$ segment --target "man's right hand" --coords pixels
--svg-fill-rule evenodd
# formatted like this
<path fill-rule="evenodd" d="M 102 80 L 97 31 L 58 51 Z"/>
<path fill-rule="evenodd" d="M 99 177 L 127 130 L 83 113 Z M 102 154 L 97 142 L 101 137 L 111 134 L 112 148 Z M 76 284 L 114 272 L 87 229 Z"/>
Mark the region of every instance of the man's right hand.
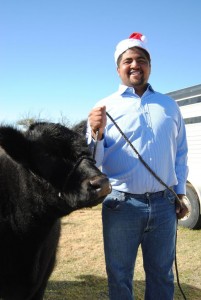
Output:
<path fill-rule="evenodd" d="M 92 136 L 95 140 L 96 136 L 97 129 L 99 131 L 98 136 L 98 140 L 101 140 L 103 136 L 104 129 L 106 125 L 106 119 L 107 121 L 106 114 L 106 107 L 104 106 L 100 106 L 102 107 L 97 107 L 93 109 L 92 110 L 89 114 L 89 122 L 92 132 Z"/>

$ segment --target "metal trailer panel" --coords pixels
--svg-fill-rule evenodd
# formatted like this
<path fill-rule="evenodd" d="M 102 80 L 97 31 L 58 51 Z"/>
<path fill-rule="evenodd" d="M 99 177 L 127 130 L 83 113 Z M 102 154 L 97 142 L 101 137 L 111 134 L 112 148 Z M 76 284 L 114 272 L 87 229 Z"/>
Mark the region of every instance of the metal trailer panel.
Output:
<path fill-rule="evenodd" d="M 178 104 L 180 108 L 186 127 L 187 138 L 188 144 L 188 161 L 189 171 L 187 187 L 188 187 L 188 196 L 191 201 L 191 211 L 190 216 L 184 217 L 179 223 L 183 226 L 191 228 L 201 228 L 201 84 L 176 91 L 168 93 L 166 94 L 174 99 Z M 195 199 L 200 202 L 200 209 L 197 207 L 198 210 L 196 214 L 196 203 Z M 200 218 L 197 216 L 200 212 Z M 192 189 L 194 189 L 194 193 Z M 195 191 L 197 194 L 196 196 Z"/>

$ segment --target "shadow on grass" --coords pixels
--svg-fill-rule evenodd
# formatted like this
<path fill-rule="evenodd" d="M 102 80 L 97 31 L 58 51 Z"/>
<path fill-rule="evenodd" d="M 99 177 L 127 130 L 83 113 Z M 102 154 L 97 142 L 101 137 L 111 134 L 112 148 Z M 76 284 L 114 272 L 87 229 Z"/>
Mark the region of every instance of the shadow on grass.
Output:
<path fill-rule="evenodd" d="M 44 300 L 103 300 L 108 300 L 107 282 L 106 278 L 101 277 L 97 276 L 87 275 L 78 276 L 76 281 L 49 281 L 46 291 L 45 295 Z M 201 289 L 192 286 L 182 282 L 181 287 L 185 295 L 187 300 L 201 300 Z M 135 300 L 144 300 L 144 293 L 145 281 L 135 281 Z M 175 282 L 175 295 L 174 300 L 182 300 L 184 299 L 179 289 L 177 284 Z"/>

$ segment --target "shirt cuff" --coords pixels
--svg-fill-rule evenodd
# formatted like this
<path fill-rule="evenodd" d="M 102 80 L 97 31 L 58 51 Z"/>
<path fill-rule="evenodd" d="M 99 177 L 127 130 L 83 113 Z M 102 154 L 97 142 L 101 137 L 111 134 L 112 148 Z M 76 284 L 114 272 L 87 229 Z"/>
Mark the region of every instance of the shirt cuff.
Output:
<path fill-rule="evenodd" d="M 186 195 L 186 183 L 182 184 L 182 183 L 179 184 L 174 186 L 174 190 L 176 193 L 177 194 L 182 194 Z"/>

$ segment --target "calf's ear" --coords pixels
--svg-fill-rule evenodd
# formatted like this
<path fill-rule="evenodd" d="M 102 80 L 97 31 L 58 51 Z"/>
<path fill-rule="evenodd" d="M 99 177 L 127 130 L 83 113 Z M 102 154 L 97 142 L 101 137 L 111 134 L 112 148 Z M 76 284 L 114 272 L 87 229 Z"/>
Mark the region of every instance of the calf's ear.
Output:
<path fill-rule="evenodd" d="M 11 126 L 0 126 L 0 147 L 2 147 L 7 154 L 13 159 L 19 162 L 24 162 L 28 159 L 29 153 L 29 142 L 25 137 L 22 132 Z"/>
<path fill-rule="evenodd" d="M 87 119 L 83 120 L 78 123 L 72 127 L 72 131 L 73 129 L 74 131 L 79 133 L 80 134 L 84 137 L 86 136 L 87 124 L 87 120 L 85 120 Z"/>

